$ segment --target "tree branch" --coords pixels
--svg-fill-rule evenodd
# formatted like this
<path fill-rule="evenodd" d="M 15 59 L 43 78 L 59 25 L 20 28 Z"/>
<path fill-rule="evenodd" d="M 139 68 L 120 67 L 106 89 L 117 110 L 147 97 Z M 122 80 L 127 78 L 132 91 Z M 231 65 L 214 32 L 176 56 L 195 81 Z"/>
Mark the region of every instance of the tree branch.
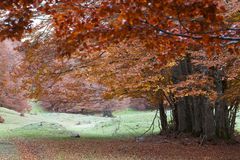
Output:
<path fill-rule="evenodd" d="M 158 27 L 159 26 L 152 25 L 145 21 L 144 23 L 158 31 L 168 35 L 173 36 L 179 37 L 188 38 L 196 40 L 202 40 L 203 38 L 203 36 L 198 36 L 183 34 L 179 33 L 175 33 L 167 31 Z M 240 42 L 240 37 L 233 37 L 221 36 L 213 35 L 209 35 L 210 38 L 214 39 L 218 39 L 222 40 Z"/>

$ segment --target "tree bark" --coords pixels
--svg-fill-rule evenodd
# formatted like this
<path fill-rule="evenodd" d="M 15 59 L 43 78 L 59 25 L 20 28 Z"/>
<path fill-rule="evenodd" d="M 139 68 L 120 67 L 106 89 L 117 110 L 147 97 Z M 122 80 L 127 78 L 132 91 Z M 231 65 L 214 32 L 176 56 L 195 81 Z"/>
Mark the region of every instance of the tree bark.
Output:
<path fill-rule="evenodd" d="M 219 138 L 223 138 L 226 139 L 230 138 L 229 132 L 228 127 L 229 129 L 228 120 L 228 109 L 227 105 L 220 101 L 219 104 L 216 105 L 215 113 L 216 125 L 216 133 Z"/>
<path fill-rule="evenodd" d="M 202 122 L 202 118 L 201 103 L 201 97 L 197 96 L 195 97 L 193 97 L 193 115 L 192 115 L 194 118 L 193 122 L 192 120 L 193 124 L 193 134 L 196 136 L 200 136 L 203 131 Z"/>
<path fill-rule="evenodd" d="M 174 122 L 179 125 L 177 127 L 179 132 L 191 132 L 192 128 L 193 115 L 192 114 L 192 101 L 190 97 L 184 97 L 182 98 L 181 98 L 176 102 L 177 118 L 176 117 L 177 122 Z M 190 63 L 190 59 L 188 56 L 183 60 L 182 60 L 178 66 L 173 69 L 173 83 L 177 83 L 183 80 L 185 80 L 187 75 L 191 74 L 192 70 L 192 67 Z"/>
<path fill-rule="evenodd" d="M 202 106 L 198 106 L 202 108 L 202 117 L 203 121 L 202 119 L 203 135 L 207 138 L 205 139 L 210 139 L 215 138 L 215 124 L 214 117 L 213 108 L 210 103 L 209 99 L 206 97 L 201 97 L 201 100 Z"/>
<path fill-rule="evenodd" d="M 213 72 L 213 76 L 215 79 L 216 90 L 219 98 L 216 100 L 215 109 L 216 128 L 216 133 L 219 138 L 223 138 L 227 139 L 230 138 L 229 129 L 230 125 L 229 127 L 228 119 L 229 115 L 228 106 L 224 99 L 221 99 L 221 97 L 223 94 L 226 88 L 226 83 L 221 79 L 223 78 L 222 75 L 221 71 L 214 69 Z"/>
<path fill-rule="evenodd" d="M 160 118 L 162 130 L 163 132 L 166 131 L 167 131 L 168 127 L 167 116 L 165 112 L 163 101 L 163 100 L 161 97 L 159 104 L 158 108 L 159 106 Z"/>

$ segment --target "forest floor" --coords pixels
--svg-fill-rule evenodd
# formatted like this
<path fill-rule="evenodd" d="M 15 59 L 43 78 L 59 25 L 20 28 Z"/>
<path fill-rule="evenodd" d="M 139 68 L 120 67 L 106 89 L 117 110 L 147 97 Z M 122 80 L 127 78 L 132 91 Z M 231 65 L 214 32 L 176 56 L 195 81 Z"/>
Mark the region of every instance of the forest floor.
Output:
<path fill-rule="evenodd" d="M 199 145 L 198 139 L 180 138 L 176 139 L 162 136 L 156 136 L 152 137 L 149 137 L 139 142 L 133 139 L 123 140 L 115 140 L 83 139 L 38 139 L 13 139 L 4 144 L 9 148 L 8 153 L 2 154 L 0 149 L 0 159 L 3 160 L 239 160 L 240 154 L 240 144 L 229 144 L 217 142 L 216 144 L 207 144 Z"/>

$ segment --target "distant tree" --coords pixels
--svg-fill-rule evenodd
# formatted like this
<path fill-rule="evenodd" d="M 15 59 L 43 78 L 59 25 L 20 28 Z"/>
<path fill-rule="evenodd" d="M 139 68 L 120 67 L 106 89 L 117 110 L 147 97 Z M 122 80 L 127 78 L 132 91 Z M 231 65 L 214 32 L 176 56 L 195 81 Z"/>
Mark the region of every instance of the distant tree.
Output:
<path fill-rule="evenodd" d="M 19 91 L 21 84 L 21 79 L 15 80 L 11 77 L 11 74 L 15 65 L 16 65 L 20 62 L 21 56 L 20 54 L 13 49 L 17 46 L 18 42 L 13 42 L 9 40 L 5 41 L 1 42 L 0 46 L 1 48 L 0 55 L 1 59 L 0 66 L 0 103 L 1 107 L 4 107 L 16 110 L 17 111 L 25 111 L 30 107 L 27 103 L 27 99 L 23 96 L 25 92 L 21 92 Z"/>

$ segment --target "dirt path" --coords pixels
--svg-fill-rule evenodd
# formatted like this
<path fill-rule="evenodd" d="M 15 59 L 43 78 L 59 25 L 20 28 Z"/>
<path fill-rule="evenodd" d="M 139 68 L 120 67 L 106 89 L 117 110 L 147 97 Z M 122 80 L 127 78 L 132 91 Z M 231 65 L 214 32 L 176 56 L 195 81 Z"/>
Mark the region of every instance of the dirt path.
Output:
<path fill-rule="evenodd" d="M 208 145 L 200 146 L 196 143 L 188 143 L 187 141 L 183 142 L 178 141 L 158 140 L 148 140 L 141 142 L 137 142 L 133 140 L 128 141 L 124 140 L 90 140 L 74 139 L 70 140 L 19 140 L 15 142 L 20 154 L 21 160 L 109 160 L 168 160 L 186 160 L 190 159 L 195 160 L 240 160 L 240 144 L 230 145 L 223 144 L 221 145 Z"/>

